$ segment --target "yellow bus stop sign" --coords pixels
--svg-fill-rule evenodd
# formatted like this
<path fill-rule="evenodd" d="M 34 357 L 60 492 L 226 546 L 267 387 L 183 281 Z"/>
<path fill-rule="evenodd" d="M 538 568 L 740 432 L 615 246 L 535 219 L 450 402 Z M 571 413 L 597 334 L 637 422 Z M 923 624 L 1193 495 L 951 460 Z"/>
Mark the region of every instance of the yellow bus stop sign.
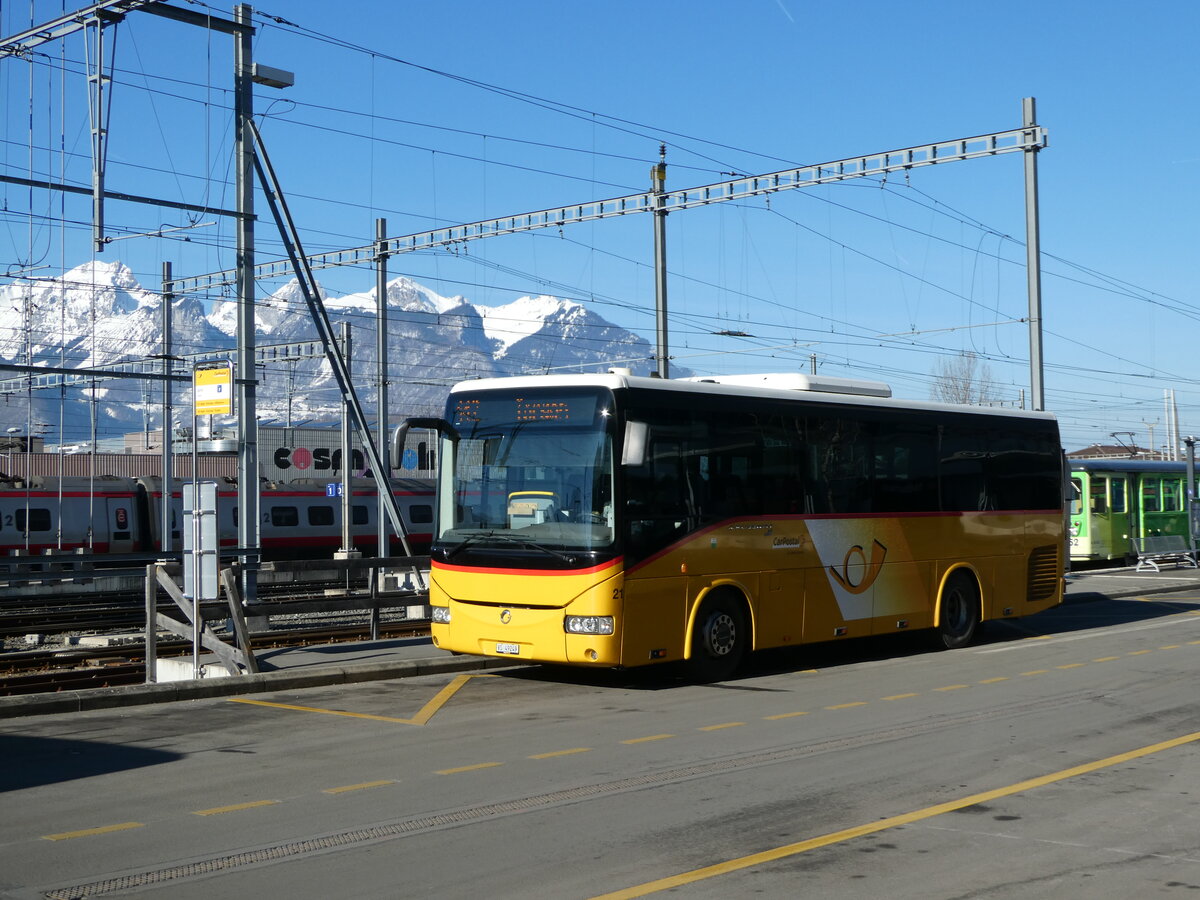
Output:
<path fill-rule="evenodd" d="M 231 364 L 227 363 L 221 365 L 193 369 L 193 380 L 194 415 L 233 415 L 233 373 Z"/>

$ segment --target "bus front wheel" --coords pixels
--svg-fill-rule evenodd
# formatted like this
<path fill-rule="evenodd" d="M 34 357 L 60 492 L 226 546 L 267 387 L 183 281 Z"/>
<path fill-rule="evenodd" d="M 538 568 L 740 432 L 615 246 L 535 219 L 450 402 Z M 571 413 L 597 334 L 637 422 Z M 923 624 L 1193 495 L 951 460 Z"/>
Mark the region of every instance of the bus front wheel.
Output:
<path fill-rule="evenodd" d="M 960 570 L 951 575 L 944 587 L 941 602 L 941 610 L 937 632 L 937 644 L 946 649 L 957 649 L 967 646 L 973 641 L 980 622 L 980 593 L 978 585 L 973 576 L 966 571 Z"/>
<path fill-rule="evenodd" d="M 692 651 L 689 660 L 690 673 L 693 679 L 700 682 L 712 682 L 726 679 L 736 670 L 746 652 L 748 641 L 747 627 L 740 603 L 727 592 L 711 596 L 704 601 L 696 617 L 692 639 Z"/>

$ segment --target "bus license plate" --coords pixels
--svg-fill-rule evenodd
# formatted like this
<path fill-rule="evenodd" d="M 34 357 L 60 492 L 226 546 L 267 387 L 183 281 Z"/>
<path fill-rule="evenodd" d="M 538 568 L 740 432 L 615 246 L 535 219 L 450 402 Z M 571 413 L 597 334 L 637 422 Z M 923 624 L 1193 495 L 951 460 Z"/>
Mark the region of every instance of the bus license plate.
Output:
<path fill-rule="evenodd" d="M 519 645 L 515 643 L 497 642 L 496 647 L 496 652 L 500 654 L 515 655 L 519 655 L 520 650 Z"/>

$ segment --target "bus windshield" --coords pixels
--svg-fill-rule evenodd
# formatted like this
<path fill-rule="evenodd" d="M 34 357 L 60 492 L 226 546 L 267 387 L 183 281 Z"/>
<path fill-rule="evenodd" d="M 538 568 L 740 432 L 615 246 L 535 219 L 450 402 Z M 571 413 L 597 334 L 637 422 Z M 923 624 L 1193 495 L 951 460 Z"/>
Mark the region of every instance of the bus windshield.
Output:
<path fill-rule="evenodd" d="M 510 549 L 574 563 L 565 551 L 603 551 L 612 545 L 615 534 L 612 497 L 612 397 L 607 392 L 591 389 L 584 391 L 546 390 L 515 393 L 485 392 L 451 395 L 448 413 L 460 436 L 442 471 L 437 542 L 450 559 L 469 547 L 487 548 L 488 553 Z"/>

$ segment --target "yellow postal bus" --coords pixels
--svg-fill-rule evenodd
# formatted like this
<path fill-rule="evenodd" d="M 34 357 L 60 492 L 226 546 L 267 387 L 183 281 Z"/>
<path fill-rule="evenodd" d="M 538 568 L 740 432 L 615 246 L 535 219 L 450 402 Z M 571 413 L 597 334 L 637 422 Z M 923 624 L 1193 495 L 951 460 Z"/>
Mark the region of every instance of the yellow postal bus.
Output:
<path fill-rule="evenodd" d="M 452 388 L 445 420 L 410 420 L 408 424 L 439 427 L 442 443 L 430 589 L 433 642 L 444 650 L 529 660 L 616 668 L 686 660 L 699 680 L 724 679 L 751 650 L 927 628 L 949 649 L 968 644 L 982 620 L 1026 616 L 1062 602 L 1064 542 L 1063 467 L 1056 421 L 1051 415 L 895 400 L 885 384 L 793 374 L 665 380 L 614 372 L 606 375 L 538 376 L 469 381 Z"/>

